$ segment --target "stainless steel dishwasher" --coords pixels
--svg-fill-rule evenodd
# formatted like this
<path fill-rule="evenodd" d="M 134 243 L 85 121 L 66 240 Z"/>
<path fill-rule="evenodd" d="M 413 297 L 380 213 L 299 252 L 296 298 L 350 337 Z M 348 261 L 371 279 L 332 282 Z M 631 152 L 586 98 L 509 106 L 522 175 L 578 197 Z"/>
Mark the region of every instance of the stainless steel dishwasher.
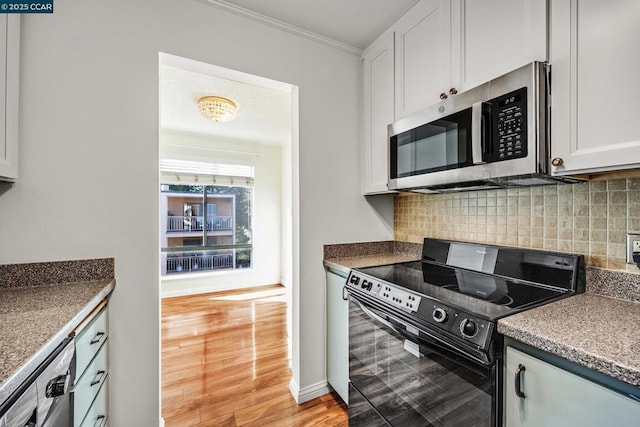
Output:
<path fill-rule="evenodd" d="M 73 339 L 69 338 L 62 342 L 0 407 L 0 427 L 70 427 L 73 421 L 71 411 L 69 388 L 75 378 L 75 345 Z"/>

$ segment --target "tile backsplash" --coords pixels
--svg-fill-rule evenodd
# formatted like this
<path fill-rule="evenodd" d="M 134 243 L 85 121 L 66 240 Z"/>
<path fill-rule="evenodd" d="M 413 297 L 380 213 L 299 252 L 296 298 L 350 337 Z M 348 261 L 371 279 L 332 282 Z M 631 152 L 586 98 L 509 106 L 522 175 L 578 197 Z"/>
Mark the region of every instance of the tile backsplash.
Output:
<path fill-rule="evenodd" d="M 640 178 L 627 178 L 516 189 L 504 189 L 430 195 L 407 193 L 395 195 L 394 236 L 396 240 L 418 243 L 426 236 L 431 237 L 584 254 L 588 265 L 636 273 L 640 272 L 636 266 L 626 264 L 626 231 L 640 232 Z"/>

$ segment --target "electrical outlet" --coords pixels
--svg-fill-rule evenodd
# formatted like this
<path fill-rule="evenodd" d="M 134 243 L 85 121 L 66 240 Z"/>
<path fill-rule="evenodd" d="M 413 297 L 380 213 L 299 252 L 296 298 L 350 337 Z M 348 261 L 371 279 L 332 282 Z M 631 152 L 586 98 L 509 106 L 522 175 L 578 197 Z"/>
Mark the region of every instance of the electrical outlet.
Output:
<path fill-rule="evenodd" d="M 635 263 L 633 259 L 633 253 L 640 253 L 640 233 L 627 233 L 627 263 L 631 264 Z"/>

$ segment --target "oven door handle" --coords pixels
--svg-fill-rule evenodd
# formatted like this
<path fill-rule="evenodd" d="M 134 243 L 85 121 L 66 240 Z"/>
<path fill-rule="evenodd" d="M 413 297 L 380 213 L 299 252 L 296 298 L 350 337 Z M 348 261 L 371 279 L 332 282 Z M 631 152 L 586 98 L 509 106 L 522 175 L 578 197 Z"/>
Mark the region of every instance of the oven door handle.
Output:
<path fill-rule="evenodd" d="M 365 304 L 353 298 L 349 299 L 356 304 L 366 315 L 384 325 L 415 344 L 419 345 L 419 351 L 424 357 L 428 357 L 428 353 L 434 353 L 452 362 L 456 363 L 485 377 L 490 375 L 490 366 L 475 358 L 462 350 L 451 350 L 436 342 L 432 342 L 408 331 L 400 329 L 390 321 L 383 318 L 365 306 Z M 419 330 L 394 317 L 388 316 L 395 322 L 406 329 L 408 325 L 409 327 Z M 437 338 L 422 330 L 422 333 L 436 341 Z"/>
<path fill-rule="evenodd" d="M 401 331 L 394 325 L 385 319 L 380 316 L 376 314 L 365 306 L 365 305 L 358 301 L 352 298 L 351 301 L 355 303 L 365 314 L 371 318 L 388 327 L 397 333 L 404 336 Z M 397 323 L 402 323 L 401 321 Z"/>

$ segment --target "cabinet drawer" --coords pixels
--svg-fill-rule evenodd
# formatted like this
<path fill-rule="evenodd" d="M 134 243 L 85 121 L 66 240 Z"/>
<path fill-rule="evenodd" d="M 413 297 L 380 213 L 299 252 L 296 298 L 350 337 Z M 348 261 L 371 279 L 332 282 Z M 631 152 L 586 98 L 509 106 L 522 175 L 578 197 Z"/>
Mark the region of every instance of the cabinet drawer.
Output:
<path fill-rule="evenodd" d="M 79 426 L 95 398 L 105 382 L 108 375 L 108 345 L 104 345 L 77 382 L 73 390 L 73 403 L 74 425 Z"/>
<path fill-rule="evenodd" d="M 106 378 L 96 398 L 88 411 L 84 420 L 80 426 L 83 427 L 106 427 L 108 424 L 108 386 L 109 380 Z"/>
<path fill-rule="evenodd" d="M 108 311 L 105 307 L 80 333 L 76 338 L 76 382 L 82 374 L 102 345 L 108 336 Z"/>

